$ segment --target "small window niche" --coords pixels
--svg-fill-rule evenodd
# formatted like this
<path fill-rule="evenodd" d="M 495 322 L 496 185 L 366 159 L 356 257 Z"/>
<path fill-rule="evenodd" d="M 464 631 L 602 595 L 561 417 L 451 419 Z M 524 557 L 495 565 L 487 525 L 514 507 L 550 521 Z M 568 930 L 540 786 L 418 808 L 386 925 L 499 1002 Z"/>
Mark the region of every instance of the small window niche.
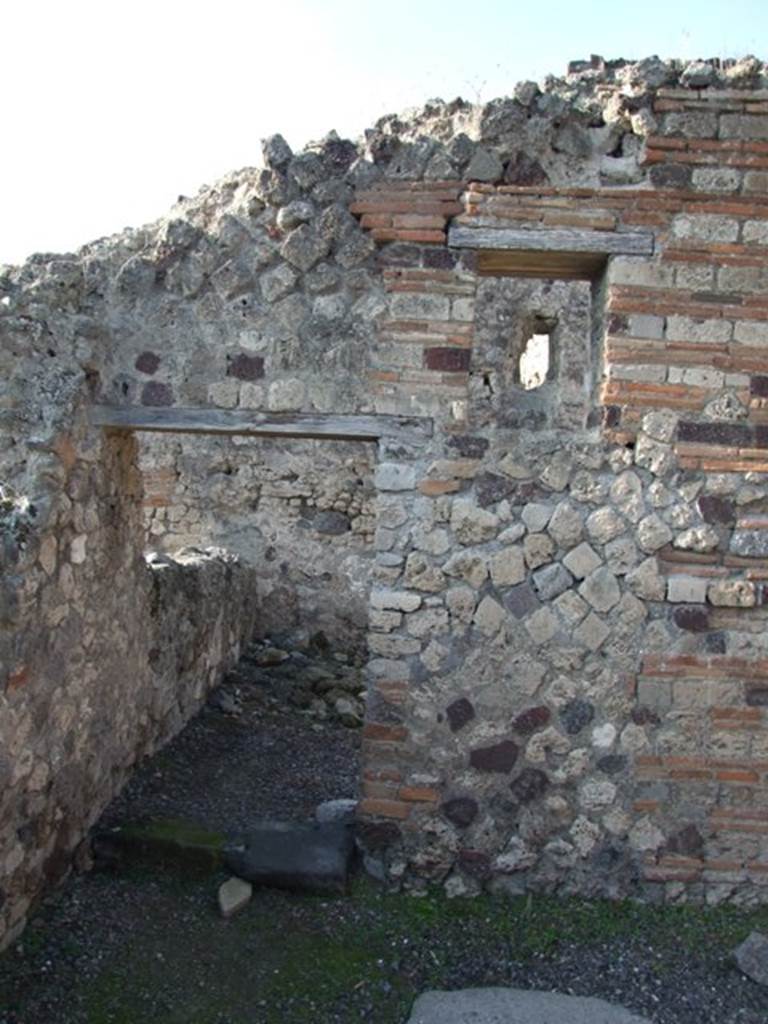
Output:
<path fill-rule="evenodd" d="M 534 391 L 542 387 L 545 382 L 552 379 L 554 362 L 552 347 L 555 324 L 551 321 L 538 318 L 525 331 L 521 350 L 517 361 L 516 372 L 517 383 L 525 391 Z"/>

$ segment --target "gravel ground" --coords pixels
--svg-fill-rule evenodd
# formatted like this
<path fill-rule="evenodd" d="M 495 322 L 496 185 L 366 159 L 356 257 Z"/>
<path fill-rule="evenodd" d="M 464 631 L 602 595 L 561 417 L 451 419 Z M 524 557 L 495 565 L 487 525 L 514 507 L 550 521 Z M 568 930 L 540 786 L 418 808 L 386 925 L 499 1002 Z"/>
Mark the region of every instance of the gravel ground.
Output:
<path fill-rule="evenodd" d="M 187 875 L 138 866 L 75 876 L 43 905 L 21 941 L 0 957 L 0 1024 L 339 1024 L 355 1021 L 403 1024 L 414 997 L 424 989 L 507 985 L 597 996 L 625 1006 L 659 1024 L 756 1024 L 768 1021 L 768 992 L 744 977 L 731 962 L 728 951 L 755 926 L 768 931 L 768 912 L 676 907 L 657 909 L 635 905 L 535 897 L 502 902 L 488 898 L 449 901 L 439 894 L 422 897 L 383 893 L 373 881 L 359 877 L 349 897 L 332 900 L 267 890 L 257 890 L 249 907 L 227 922 L 217 915 L 215 894 L 223 875 Z M 257 817 L 308 818 L 319 800 L 356 794 L 358 733 L 338 726 L 322 726 L 281 705 L 267 687 L 241 687 L 241 710 L 236 716 L 208 706 L 175 741 L 142 767 L 104 816 L 105 825 L 148 816 L 183 817 L 214 829 L 240 831 Z"/>

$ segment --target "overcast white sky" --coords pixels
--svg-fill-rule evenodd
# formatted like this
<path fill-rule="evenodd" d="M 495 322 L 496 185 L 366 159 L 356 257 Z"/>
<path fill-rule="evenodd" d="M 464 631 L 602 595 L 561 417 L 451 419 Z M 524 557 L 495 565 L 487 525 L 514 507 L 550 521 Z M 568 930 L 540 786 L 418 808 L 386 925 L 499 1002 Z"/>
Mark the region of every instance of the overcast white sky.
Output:
<path fill-rule="evenodd" d="M 487 100 L 510 92 L 516 81 L 564 72 L 567 61 L 599 53 L 607 57 L 676 56 L 739 56 L 752 51 L 765 59 L 768 42 L 768 3 L 762 0 L 651 0 L 631 9 L 615 0 L 553 0 L 539 5 L 508 0 L 356 0 L 282 0 L 241 2 L 185 0 L 9 0 L 3 10 L 3 43 L 0 61 L 0 262 L 21 262 L 34 251 L 68 251 L 90 240 L 161 216 L 180 193 L 190 194 L 230 170 L 259 162 L 261 137 L 279 130 L 295 148 L 333 128 L 353 138 L 380 116 L 437 96 Z"/>

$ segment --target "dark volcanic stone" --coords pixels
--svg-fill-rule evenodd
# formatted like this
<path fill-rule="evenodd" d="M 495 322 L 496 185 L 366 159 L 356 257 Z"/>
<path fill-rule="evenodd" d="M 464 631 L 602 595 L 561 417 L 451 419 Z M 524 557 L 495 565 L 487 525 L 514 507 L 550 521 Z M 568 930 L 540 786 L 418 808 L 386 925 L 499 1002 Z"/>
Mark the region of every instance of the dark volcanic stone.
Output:
<path fill-rule="evenodd" d="M 511 771 L 518 757 L 519 749 L 516 743 L 510 739 L 491 746 L 482 748 L 476 748 L 470 752 L 470 765 L 479 771 L 494 772 L 507 772 Z"/>
<path fill-rule="evenodd" d="M 618 754 L 610 754 L 602 757 L 597 761 L 597 768 L 601 771 L 609 775 L 621 773 L 627 767 L 627 756 Z"/>
<path fill-rule="evenodd" d="M 518 152 L 507 164 L 504 171 L 503 180 L 505 184 L 511 184 L 521 186 L 534 186 L 546 184 L 549 179 L 547 173 L 539 162 L 524 152 Z"/>
<path fill-rule="evenodd" d="M 401 837 L 400 829 L 396 823 L 390 822 L 361 821 L 356 824 L 356 835 L 363 847 L 370 851 L 376 851 L 388 848 L 398 842 Z"/>
<path fill-rule="evenodd" d="M 348 874 L 354 850 L 352 830 L 346 825 L 337 823 L 306 823 L 266 821 L 261 823 L 248 834 L 243 845 L 239 844 L 225 850 L 223 856 L 225 866 L 239 877 L 256 884 L 290 889 L 327 892 L 343 892 L 346 888 Z"/>
<path fill-rule="evenodd" d="M 529 582 L 525 582 L 509 589 L 504 597 L 504 603 L 507 609 L 518 619 L 523 618 L 538 608 L 540 603 Z"/>
<path fill-rule="evenodd" d="M 503 500 L 513 494 L 517 488 L 515 482 L 503 476 L 489 472 L 479 474 L 475 481 L 475 487 L 478 505 L 484 508 Z"/>
<path fill-rule="evenodd" d="M 646 706 L 638 706 L 632 710 L 631 717 L 634 724 L 641 725 L 654 725 L 659 724 L 660 719 L 657 713 L 652 709 Z"/>
<path fill-rule="evenodd" d="M 698 500 L 699 511 L 706 522 L 713 524 L 732 525 L 736 519 L 735 507 L 731 501 L 716 495 L 703 495 Z"/>
<path fill-rule="evenodd" d="M 160 366 L 160 358 L 153 352 L 146 351 L 140 354 L 137 358 L 134 365 L 137 370 L 148 375 L 154 374 Z"/>
<path fill-rule="evenodd" d="M 443 247 L 432 246 L 424 249 L 423 264 L 425 268 L 434 269 L 454 269 L 460 258 L 460 254 Z"/>
<path fill-rule="evenodd" d="M 708 652 L 715 654 L 722 654 L 726 653 L 727 644 L 724 632 L 720 631 L 715 631 L 707 634 L 705 638 L 705 645 Z"/>
<path fill-rule="evenodd" d="M 470 349 L 445 346 L 435 346 L 424 350 L 424 364 L 427 369 L 446 372 L 465 372 L 470 368 Z"/>
<path fill-rule="evenodd" d="M 673 620 L 677 626 L 681 629 L 692 632 L 707 632 L 709 625 L 709 617 L 707 608 L 700 605 L 681 605 L 674 608 L 672 614 Z"/>
<path fill-rule="evenodd" d="M 649 172 L 649 178 L 654 187 L 665 189 L 687 189 L 690 185 L 693 170 L 685 165 L 670 163 L 660 163 L 652 166 Z"/>
<path fill-rule="evenodd" d="M 475 819 L 478 813 L 479 809 L 477 802 L 473 799 L 469 797 L 458 797 L 447 801 L 442 805 L 441 809 L 446 819 L 458 827 L 463 828 L 468 827 Z"/>
<path fill-rule="evenodd" d="M 668 840 L 666 846 L 666 850 L 670 853 L 688 856 L 693 856 L 698 854 L 703 850 L 704 844 L 703 838 L 695 825 L 689 824 L 671 836 Z"/>
<path fill-rule="evenodd" d="M 173 405 L 173 394 L 171 386 L 168 384 L 152 381 L 144 385 L 141 395 L 141 404 L 145 406 L 156 407 L 166 407 Z"/>
<path fill-rule="evenodd" d="M 747 689 L 746 696 L 746 703 L 748 706 L 759 707 L 768 706 L 768 687 L 751 687 Z"/>
<path fill-rule="evenodd" d="M 613 405 L 608 405 L 603 408 L 602 423 L 605 428 L 615 428 L 619 426 L 621 421 L 621 407 Z"/>
<path fill-rule="evenodd" d="M 483 457 L 489 446 L 489 441 L 483 437 L 462 434 L 451 436 L 447 442 L 447 447 L 455 449 L 462 458 L 475 459 L 479 459 Z"/>
<path fill-rule="evenodd" d="M 512 724 L 515 731 L 524 735 L 529 735 L 538 729 L 547 725 L 551 717 L 551 711 L 545 706 L 541 705 L 526 710 L 517 716 Z"/>
<path fill-rule="evenodd" d="M 528 803 L 540 797 L 545 791 L 549 784 L 549 780 L 545 772 L 540 769 L 527 767 L 520 774 L 510 785 L 510 790 L 519 803 Z"/>
<path fill-rule="evenodd" d="M 480 851 L 469 849 L 463 849 L 459 851 L 458 859 L 461 869 L 471 876 L 477 878 L 483 879 L 488 877 L 490 873 L 490 859 L 488 855 Z"/>
<path fill-rule="evenodd" d="M 753 438 L 751 428 L 745 424 L 735 423 L 713 423 L 685 421 L 678 422 L 677 435 L 679 441 L 688 442 L 742 447 L 750 446 Z"/>
<path fill-rule="evenodd" d="M 339 535 L 349 531 L 352 527 L 348 516 L 340 512 L 333 510 L 325 510 L 317 513 L 313 518 L 311 524 L 313 529 L 321 534 L 334 535 Z"/>
<path fill-rule="evenodd" d="M 475 717 L 475 711 L 473 706 L 467 698 L 462 697 L 451 703 L 446 709 L 446 713 L 451 731 L 456 732 L 458 731 Z"/>
<path fill-rule="evenodd" d="M 250 356 L 244 353 L 241 353 L 229 359 L 227 370 L 227 375 L 242 380 L 249 381 L 253 381 L 264 377 L 264 359 L 260 356 Z"/>
<path fill-rule="evenodd" d="M 575 698 L 567 703 L 560 711 L 560 717 L 566 732 L 570 735 L 575 735 L 588 725 L 594 719 L 594 708 L 592 704 L 580 698 Z"/>

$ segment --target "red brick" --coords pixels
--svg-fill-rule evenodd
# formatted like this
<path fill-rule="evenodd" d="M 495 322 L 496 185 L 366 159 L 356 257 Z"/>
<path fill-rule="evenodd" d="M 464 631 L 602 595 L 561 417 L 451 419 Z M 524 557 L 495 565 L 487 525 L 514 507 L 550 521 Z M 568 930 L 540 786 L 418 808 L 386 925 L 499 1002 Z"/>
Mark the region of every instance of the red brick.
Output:
<path fill-rule="evenodd" d="M 441 346 L 424 349 L 424 364 L 427 369 L 449 372 L 467 372 L 470 364 L 470 350 L 465 348 L 445 347 Z"/>
<path fill-rule="evenodd" d="M 411 812 L 412 805 L 406 802 L 396 800 L 368 798 L 361 801 L 358 808 L 358 814 L 402 820 L 408 818 Z"/>
<path fill-rule="evenodd" d="M 445 494 L 457 492 L 460 488 L 461 484 L 458 480 L 424 480 L 418 484 L 418 490 L 423 494 L 427 496 L 439 496 Z"/>
<path fill-rule="evenodd" d="M 19 665 L 9 674 L 7 682 L 7 691 L 12 692 L 25 686 L 30 681 L 30 671 L 28 666 L 24 665 Z"/>
<path fill-rule="evenodd" d="M 399 789 L 399 799 L 409 802 L 428 803 L 436 803 L 440 799 L 440 795 L 438 791 L 432 787 L 418 786 L 404 786 Z"/>

